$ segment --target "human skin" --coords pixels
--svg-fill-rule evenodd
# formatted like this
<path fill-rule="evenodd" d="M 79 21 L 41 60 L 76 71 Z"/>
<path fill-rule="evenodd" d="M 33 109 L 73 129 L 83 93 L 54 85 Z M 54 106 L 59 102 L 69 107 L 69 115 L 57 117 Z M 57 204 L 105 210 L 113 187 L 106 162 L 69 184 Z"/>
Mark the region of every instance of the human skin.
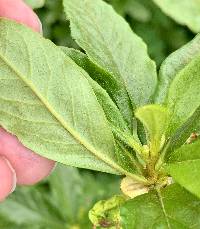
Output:
<path fill-rule="evenodd" d="M 42 157 L 36 154 L 22 145 L 17 138 L 0 127 L 0 202 L 4 200 L 7 196 L 13 192 L 17 184 L 20 185 L 32 185 L 38 182 L 44 178 L 49 175 L 49 174 L 55 166 L 55 162 Z M 31 28 L 37 32 L 42 32 L 42 27 L 40 22 L 36 14 L 21 0 L 0 0 L 0 17 L 5 17 L 23 24 Z"/>

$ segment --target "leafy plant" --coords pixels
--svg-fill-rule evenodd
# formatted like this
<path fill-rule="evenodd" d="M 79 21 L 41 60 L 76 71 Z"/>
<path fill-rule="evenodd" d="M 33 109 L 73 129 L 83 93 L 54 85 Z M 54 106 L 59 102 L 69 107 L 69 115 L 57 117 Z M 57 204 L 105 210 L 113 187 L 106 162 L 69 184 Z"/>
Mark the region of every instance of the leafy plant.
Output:
<path fill-rule="evenodd" d="M 193 228 L 200 228 L 199 213 L 200 207 L 199 170 L 200 166 L 198 152 L 200 143 L 198 138 L 200 101 L 198 100 L 200 91 L 200 39 L 199 35 L 186 45 L 169 56 L 162 64 L 158 76 L 155 64 L 148 55 L 147 48 L 142 39 L 135 34 L 121 16 L 115 13 L 112 7 L 100 0 L 64 0 L 64 6 L 67 17 L 70 21 L 72 36 L 85 53 L 65 47 L 58 47 L 38 34 L 23 26 L 5 19 L 0 19 L 0 61 L 1 65 L 0 78 L 0 125 L 10 132 L 16 135 L 25 146 L 46 157 L 68 165 L 100 171 L 124 176 L 121 185 L 121 189 L 125 196 L 117 196 L 106 201 L 97 203 L 90 213 L 90 217 L 95 227 L 126 228 L 189 228 L 191 223 L 191 216 L 194 223 Z M 183 210 L 183 200 L 187 203 Z M 138 208 L 143 213 L 139 215 Z"/>
<path fill-rule="evenodd" d="M 18 187 L 9 199 L 0 204 L 0 225 L 2 229 L 21 229 L 19 228 L 28 229 L 74 229 L 91 228 L 91 224 L 88 218 L 88 211 L 97 200 L 101 198 L 107 198 L 116 193 L 119 192 L 119 180 L 115 177 L 104 174 L 100 176 L 100 174 L 92 174 L 87 171 L 83 171 L 79 172 L 77 169 L 59 165 L 51 176 L 42 184 L 32 187 Z"/>

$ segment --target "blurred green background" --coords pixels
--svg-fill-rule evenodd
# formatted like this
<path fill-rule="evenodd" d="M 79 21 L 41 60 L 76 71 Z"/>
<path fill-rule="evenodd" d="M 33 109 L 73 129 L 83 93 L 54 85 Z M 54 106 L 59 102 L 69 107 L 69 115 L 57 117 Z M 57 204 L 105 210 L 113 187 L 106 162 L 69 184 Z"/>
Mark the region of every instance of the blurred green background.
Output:
<path fill-rule="evenodd" d="M 59 165 L 52 175 L 48 179 L 36 186 L 32 187 L 22 187 L 17 189 L 5 202 L 0 205 L 0 228 L 5 229 L 86 229 L 92 228 L 88 218 L 88 212 L 95 202 L 102 199 L 111 197 L 112 195 L 120 193 L 119 186 L 119 177 L 83 170 L 61 166 Z M 136 33 L 143 38 L 147 45 L 149 54 L 156 62 L 158 66 L 169 54 L 183 45 L 193 38 L 195 34 L 185 27 L 178 25 L 171 19 L 161 12 L 161 10 L 150 0 L 106 0 L 108 3 L 112 4 L 116 11 L 124 17 Z M 65 20 L 61 0 L 25 0 L 34 7 L 42 22 L 44 36 L 52 40 L 55 44 L 78 48 L 76 44 L 70 36 L 69 22 Z"/>

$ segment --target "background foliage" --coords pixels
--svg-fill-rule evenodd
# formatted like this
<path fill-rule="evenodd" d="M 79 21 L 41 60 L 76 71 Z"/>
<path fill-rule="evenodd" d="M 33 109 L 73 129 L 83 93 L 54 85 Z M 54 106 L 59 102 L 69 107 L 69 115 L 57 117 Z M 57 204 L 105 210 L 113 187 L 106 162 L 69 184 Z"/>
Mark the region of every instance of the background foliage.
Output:
<path fill-rule="evenodd" d="M 94 203 L 101 199 L 108 198 L 115 194 L 119 193 L 119 178 L 114 176 L 70 168 L 59 166 L 55 172 L 45 181 L 37 186 L 17 188 L 17 190 L 10 198 L 0 205 L 0 228 L 7 229 L 52 229 L 70 228 L 68 229 L 91 228 L 88 217 L 88 212 Z M 148 46 L 148 51 L 151 57 L 157 62 L 158 66 L 169 54 L 183 45 L 195 36 L 187 27 L 179 25 L 166 15 L 150 0 L 105 0 L 109 3 L 112 4 L 116 11 L 124 17 L 136 33 L 144 39 Z M 39 1 L 26 0 L 35 10 L 42 22 L 43 26 L 43 32 L 45 37 L 50 39 L 56 44 L 70 47 L 79 48 L 72 39 L 70 35 L 69 24 L 65 19 L 62 7 L 62 0 L 37 0 Z"/>

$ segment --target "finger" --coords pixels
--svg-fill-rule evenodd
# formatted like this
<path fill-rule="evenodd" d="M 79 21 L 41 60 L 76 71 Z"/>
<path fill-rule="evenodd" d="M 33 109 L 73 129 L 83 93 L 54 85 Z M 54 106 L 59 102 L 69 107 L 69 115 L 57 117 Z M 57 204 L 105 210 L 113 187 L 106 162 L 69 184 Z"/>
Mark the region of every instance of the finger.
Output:
<path fill-rule="evenodd" d="M 14 170 L 9 162 L 6 158 L 2 157 L 0 157 L 0 191 L 0 203 L 3 200 L 15 189 L 16 185 L 16 175 Z"/>
<path fill-rule="evenodd" d="M 0 0 L 0 17 L 4 17 L 12 19 L 18 22 L 26 25 L 34 30 L 38 32 L 42 32 L 42 27 L 39 19 L 36 14 L 32 11 L 32 9 L 25 4 L 22 0 Z"/>
<path fill-rule="evenodd" d="M 16 137 L 12 136 L 2 129 L 1 128 L 0 135 L 0 154 L 4 155 L 8 158 L 15 170 L 17 175 L 17 180 L 18 184 L 33 184 L 39 181 L 48 175 L 51 171 L 54 166 L 55 162 L 41 157 L 35 154 L 31 151 L 24 147 L 19 142 Z M 27 25 L 36 31 L 41 31 L 41 24 L 36 14 L 27 6 L 26 6 L 22 0 L 0 0 L 0 17 L 6 17 Z"/>
<path fill-rule="evenodd" d="M 4 156 L 9 160 L 13 167 L 16 173 L 17 179 L 17 184 L 24 185 L 30 185 L 34 184 L 38 182 L 44 178 L 49 175 L 49 174 L 55 166 L 55 162 L 42 157 L 34 153 L 30 150 L 25 147 L 20 143 L 16 137 L 10 134 L 1 128 L 0 129 L 0 155 Z"/>

